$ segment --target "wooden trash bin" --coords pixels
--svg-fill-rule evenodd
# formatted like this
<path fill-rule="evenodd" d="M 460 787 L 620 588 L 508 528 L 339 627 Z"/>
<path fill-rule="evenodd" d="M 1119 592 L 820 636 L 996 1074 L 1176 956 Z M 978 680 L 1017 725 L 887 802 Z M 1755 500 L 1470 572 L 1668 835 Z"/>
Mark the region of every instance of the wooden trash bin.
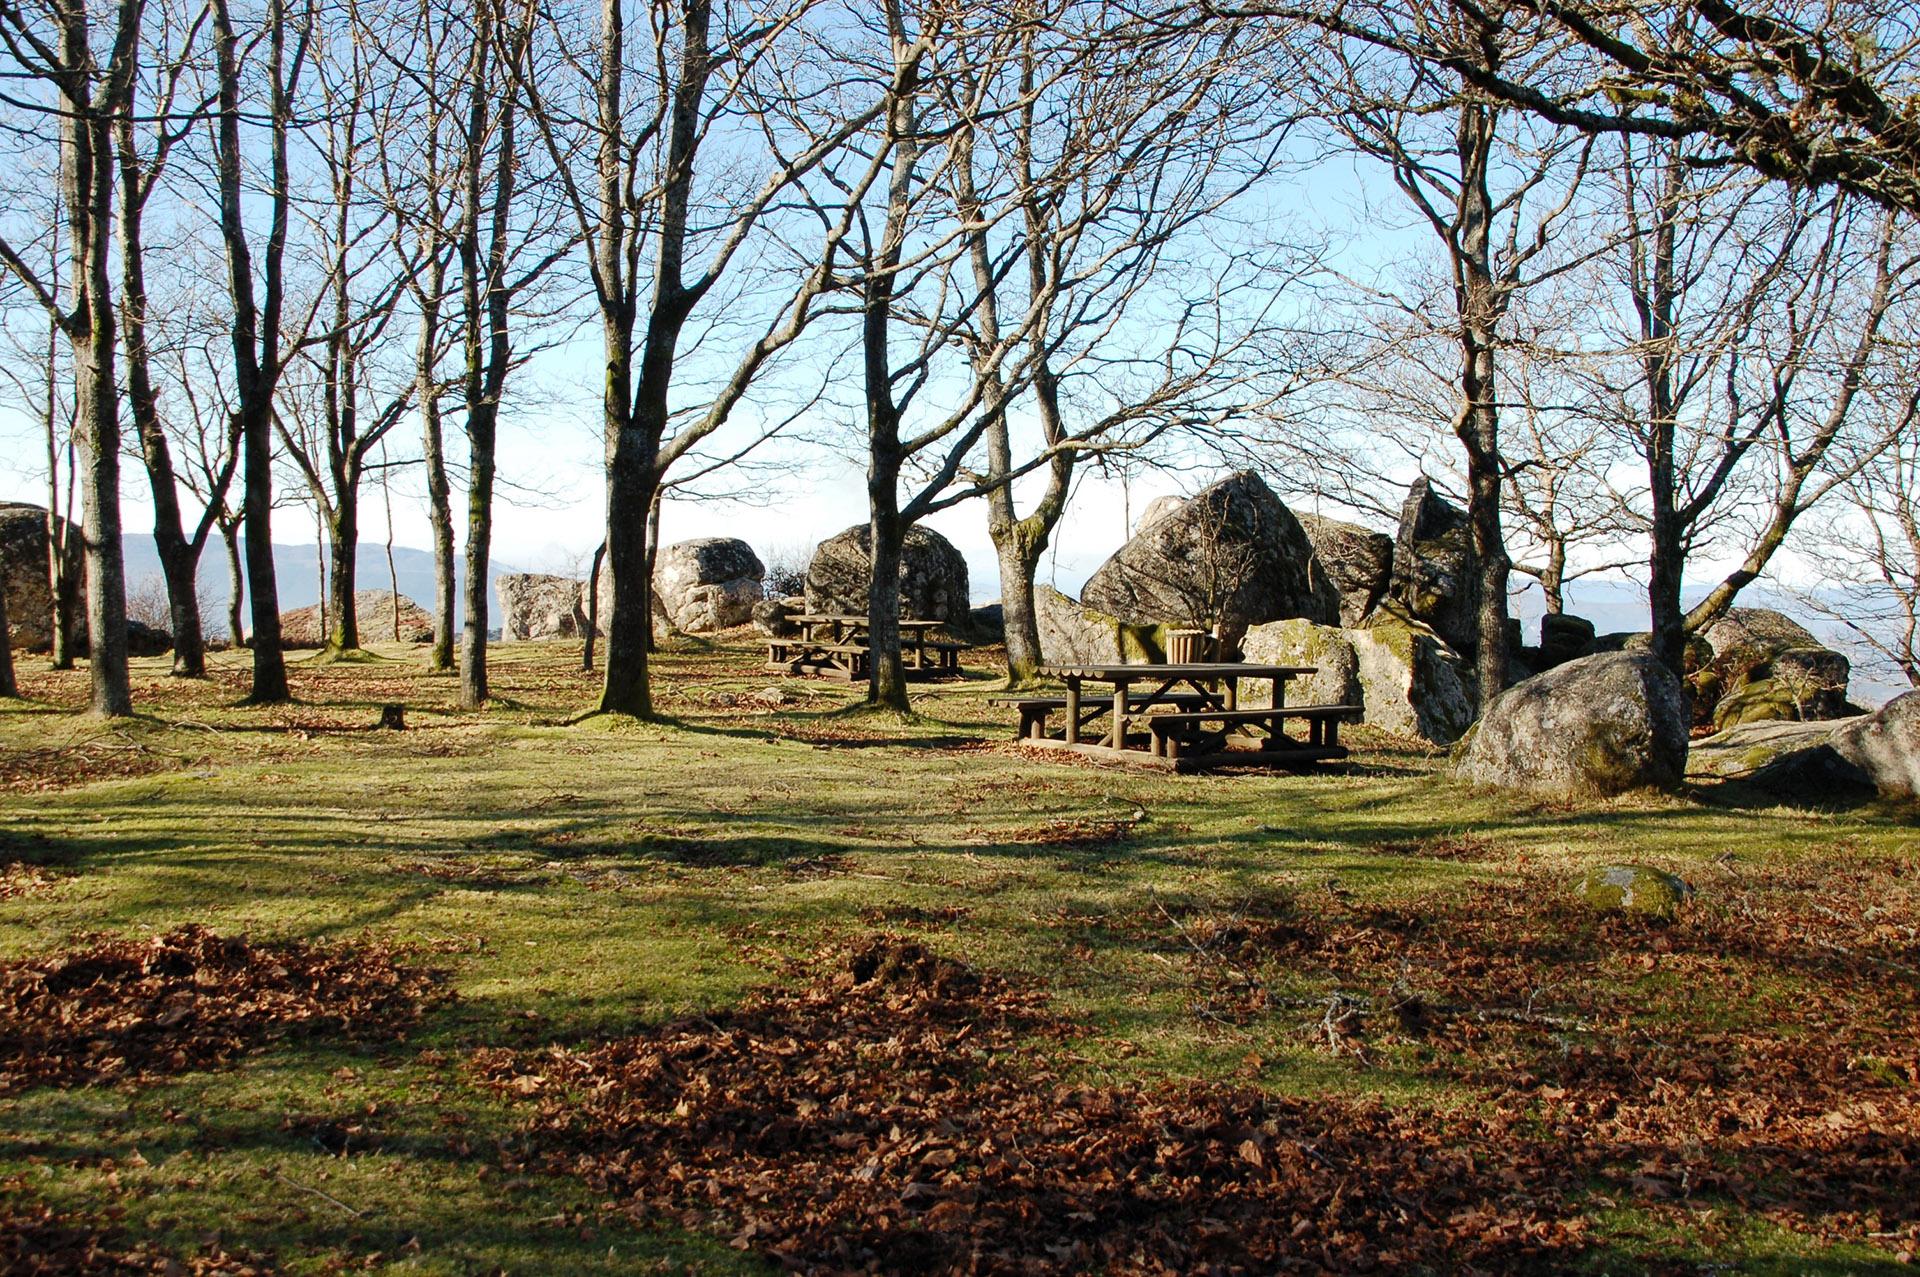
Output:
<path fill-rule="evenodd" d="M 1168 632 L 1166 659 L 1169 664 L 1189 664 L 1206 663 L 1213 660 L 1213 643 L 1210 635 L 1200 629 L 1176 629 Z"/>

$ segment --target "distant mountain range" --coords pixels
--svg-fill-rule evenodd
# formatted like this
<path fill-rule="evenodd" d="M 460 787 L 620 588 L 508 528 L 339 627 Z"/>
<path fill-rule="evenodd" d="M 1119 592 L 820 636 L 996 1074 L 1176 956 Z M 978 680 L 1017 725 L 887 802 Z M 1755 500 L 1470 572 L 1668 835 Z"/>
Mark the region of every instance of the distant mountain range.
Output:
<path fill-rule="evenodd" d="M 276 583 L 282 611 L 311 606 L 319 602 L 321 582 L 317 572 L 317 545 L 274 545 Z M 224 547 L 215 540 L 206 549 L 199 564 L 198 579 L 204 601 L 205 623 L 209 634 L 221 634 L 231 588 Z M 399 592 L 430 611 L 433 588 L 433 557 L 430 551 L 395 545 L 393 555 Z M 126 581 L 130 592 L 139 590 L 145 581 L 162 579 L 160 560 L 151 534 L 128 534 L 123 537 Z M 384 544 L 360 544 L 356 557 L 357 589 L 382 590 L 391 588 Z M 489 566 L 489 582 L 520 569 L 496 561 Z M 496 629 L 501 612 L 497 591 L 489 590 L 489 615 Z M 456 562 L 456 590 L 463 577 Z"/>

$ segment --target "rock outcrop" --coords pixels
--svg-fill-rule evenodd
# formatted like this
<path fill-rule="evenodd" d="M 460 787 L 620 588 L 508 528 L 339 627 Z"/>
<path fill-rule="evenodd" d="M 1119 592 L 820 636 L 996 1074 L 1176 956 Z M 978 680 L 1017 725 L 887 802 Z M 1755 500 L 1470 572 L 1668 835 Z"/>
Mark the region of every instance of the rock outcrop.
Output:
<path fill-rule="evenodd" d="M 396 607 L 398 611 L 401 641 L 416 643 L 432 642 L 432 616 L 411 599 L 388 590 L 365 590 L 355 592 L 355 617 L 362 644 L 392 641 Z M 324 647 L 327 637 L 321 623 L 321 608 L 316 605 L 281 613 L 282 646 L 295 649 Z"/>
<path fill-rule="evenodd" d="M 1287 704 L 1364 704 L 1364 693 L 1359 671 L 1359 655 L 1349 631 L 1296 618 L 1251 627 L 1242 640 L 1243 659 L 1251 663 L 1316 667 L 1318 673 L 1312 677 L 1292 680 L 1285 686 Z"/>
<path fill-rule="evenodd" d="M 1646 653 L 1605 653 L 1582 658 L 1524 681 L 1497 697 L 1455 749 L 1453 773 L 1468 784 L 1555 799 L 1606 797 L 1636 789 L 1675 787 L 1685 775 L 1691 708 L 1680 679 Z"/>
<path fill-rule="evenodd" d="M 1340 625 L 1350 628 L 1360 625 L 1385 595 L 1391 581 L 1395 546 L 1393 538 L 1356 525 L 1300 512 L 1296 516 L 1312 545 L 1315 553 L 1340 595 Z"/>
<path fill-rule="evenodd" d="M 34 504 L 0 502 L 0 586 L 6 590 L 7 619 L 11 645 L 37 652 L 50 650 L 52 642 L 53 595 L 50 581 L 46 510 Z M 73 597 L 67 601 L 69 623 L 78 643 L 84 647 L 85 615 L 85 583 L 79 528 L 69 523 L 66 537 L 68 578 L 74 582 Z"/>
<path fill-rule="evenodd" d="M 1475 711 L 1474 674 L 1465 660 L 1426 625 L 1411 616 L 1402 606 L 1388 599 L 1377 609 L 1364 626 L 1343 632 L 1355 649 L 1366 723 L 1394 733 L 1444 745 L 1455 742 L 1473 721 Z"/>
<path fill-rule="evenodd" d="M 1711 703 L 1715 728 L 1722 731 L 1742 723 L 1775 720 L 1831 720 L 1853 713 L 1846 699 L 1851 666 L 1846 656 L 1825 647 L 1807 629 L 1777 611 L 1755 608 L 1734 608 L 1705 631 L 1704 638 L 1712 647 L 1712 657 L 1695 683 L 1696 693 Z"/>
<path fill-rule="evenodd" d="M 1157 663 L 1165 661 L 1166 626 L 1133 626 L 1081 603 L 1046 585 L 1035 585 L 1035 616 L 1043 660 L 1050 664 L 1098 664 Z"/>
<path fill-rule="evenodd" d="M 1234 647 L 1249 626 L 1297 617 L 1328 625 L 1339 620 L 1340 597 L 1300 523 L 1252 471 L 1241 471 L 1207 488 L 1141 529 L 1086 582 L 1081 602 L 1126 624 L 1210 628 L 1217 624 L 1228 647 Z"/>
<path fill-rule="evenodd" d="M 1390 596 L 1400 602 L 1412 616 L 1431 627 L 1453 650 L 1469 656 L 1478 648 L 1479 567 L 1467 515 L 1440 497 L 1424 476 L 1411 485 L 1394 545 Z"/>
<path fill-rule="evenodd" d="M 662 546 L 656 554 L 653 582 L 655 609 L 673 628 L 686 633 L 708 633 L 750 622 L 754 604 L 763 598 L 764 565 L 746 542 L 733 538 L 709 537 Z"/>
<path fill-rule="evenodd" d="M 571 577 L 542 574 L 504 574 L 495 579 L 495 587 L 502 609 L 502 633 L 506 641 L 517 642 L 580 638 L 583 634 L 586 620 L 584 583 Z"/>
<path fill-rule="evenodd" d="M 915 526 L 905 536 L 900 571 L 902 614 L 909 618 L 964 624 L 970 608 L 968 571 L 964 558 L 950 542 L 929 528 Z M 809 612 L 865 615 L 868 611 L 871 580 L 871 528 L 863 523 L 822 542 L 816 549 L 807 569 L 805 598 Z"/>
<path fill-rule="evenodd" d="M 1897 697 L 1875 712 L 1837 722 L 1795 721 L 1762 721 L 1738 725 L 1697 743 L 1689 765 L 1690 773 L 1703 778 L 1744 781 L 1756 789 L 1785 798 L 1823 802 L 1877 794 L 1897 798 L 1920 797 L 1920 690 Z"/>

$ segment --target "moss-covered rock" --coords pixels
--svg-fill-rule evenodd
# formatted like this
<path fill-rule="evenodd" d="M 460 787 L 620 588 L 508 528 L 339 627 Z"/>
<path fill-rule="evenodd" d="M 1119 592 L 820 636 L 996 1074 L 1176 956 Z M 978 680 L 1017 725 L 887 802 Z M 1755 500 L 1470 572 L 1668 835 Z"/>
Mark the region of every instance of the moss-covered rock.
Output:
<path fill-rule="evenodd" d="M 1557 799 L 1611 796 L 1637 788 L 1674 788 L 1684 776 L 1691 711 L 1680 680 L 1651 656 L 1637 653 L 1605 653 L 1576 660 L 1518 684 L 1495 698 L 1468 741 L 1455 751 L 1454 775 L 1470 784 Z"/>
<path fill-rule="evenodd" d="M 1251 627 L 1242 641 L 1242 658 L 1251 663 L 1312 666 L 1319 672 L 1310 678 L 1292 680 L 1287 686 L 1287 701 L 1291 704 L 1363 704 L 1363 693 L 1360 680 L 1358 654 L 1347 631 L 1297 618 Z"/>
<path fill-rule="evenodd" d="M 1403 604 L 1390 598 L 1382 601 L 1363 627 L 1342 632 L 1354 647 L 1365 722 L 1391 732 L 1448 745 L 1457 740 L 1473 720 L 1475 707 L 1473 672 L 1464 659 L 1443 641 L 1433 629 L 1411 615 Z"/>
<path fill-rule="evenodd" d="M 1813 634 L 1783 614 L 1766 609 L 1734 608 L 1705 631 L 1714 653 L 1705 668 L 1715 676 L 1716 683 L 1696 682 L 1696 694 L 1703 697 L 1717 689 L 1712 721 L 1719 731 L 1743 722 L 1792 719 L 1827 720 L 1848 715 L 1847 693 L 1851 667 L 1847 657 L 1820 644 Z"/>
<path fill-rule="evenodd" d="M 1670 873 L 1644 866 L 1610 866 L 1592 870 L 1581 878 L 1576 887 L 1576 894 L 1588 906 L 1601 911 L 1617 911 L 1671 918 L 1693 893 L 1685 881 Z"/>
<path fill-rule="evenodd" d="M 1053 664 L 1140 664 L 1165 662 L 1167 625 L 1130 625 L 1071 598 L 1048 586 L 1040 585 L 1035 588 L 1035 617 L 1044 661 Z"/>

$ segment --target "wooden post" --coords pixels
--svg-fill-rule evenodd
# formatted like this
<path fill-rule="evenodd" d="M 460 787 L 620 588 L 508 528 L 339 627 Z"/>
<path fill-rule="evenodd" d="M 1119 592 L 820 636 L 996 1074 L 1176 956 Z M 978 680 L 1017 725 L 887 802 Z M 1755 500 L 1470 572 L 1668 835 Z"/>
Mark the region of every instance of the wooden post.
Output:
<path fill-rule="evenodd" d="M 1113 717 L 1112 746 L 1116 751 L 1124 749 L 1124 738 L 1126 719 L 1128 685 L 1125 680 L 1116 680 L 1112 713 Z"/>
<path fill-rule="evenodd" d="M 1066 719 L 1064 741 L 1069 744 L 1079 743 L 1080 710 L 1080 681 L 1078 675 L 1066 675 Z"/>

